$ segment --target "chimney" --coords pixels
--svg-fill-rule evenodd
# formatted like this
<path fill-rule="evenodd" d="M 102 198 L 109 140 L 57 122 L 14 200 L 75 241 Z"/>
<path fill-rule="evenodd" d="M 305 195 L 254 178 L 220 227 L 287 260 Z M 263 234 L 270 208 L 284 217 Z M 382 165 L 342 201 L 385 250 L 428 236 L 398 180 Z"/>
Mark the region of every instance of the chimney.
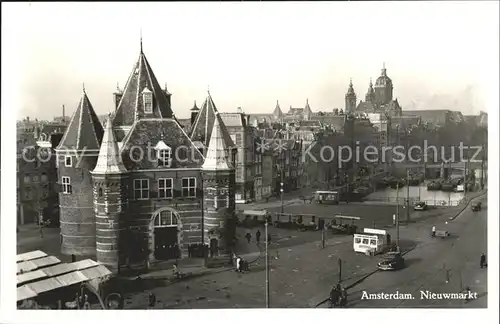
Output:
<path fill-rule="evenodd" d="M 65 121 L 65 106 L 63 103 L 62 108 L 62 117 L 64 123 Z"/>
<path fill-rule="evenodd" d="M 243 113 L 242 108 L 241 107 L 237 107 L 237 113 Z"/>
<path fill-rule="evenodd" d="M 191 118 L 190 123 L 191 121 L 191 126 L 193 126 L 199 112 L 199 108 L 197 106 L 196 101 L 195 99 L 193 108 L 191 108 Z"/>
<path fill-rule="evenodd" d="M 171 107 L 171 96 L 172 94 L 168 91 L 167 87 L 167 83 L 165 82 L 164 92 L 166 96 L 167 100 L 169 106 Z"/>

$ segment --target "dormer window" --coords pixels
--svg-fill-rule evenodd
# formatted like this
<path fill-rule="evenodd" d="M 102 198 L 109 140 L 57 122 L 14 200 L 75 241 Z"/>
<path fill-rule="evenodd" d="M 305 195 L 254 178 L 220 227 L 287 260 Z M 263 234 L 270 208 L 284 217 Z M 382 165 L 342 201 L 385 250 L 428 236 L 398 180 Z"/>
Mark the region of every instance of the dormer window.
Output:
<path fill-rule="evenodd" d="M 142 93 L 143 99 L 144 112 L 147 114 L 151 114 L 153 111 L 153 101 L 152 92 L 147 88 L 145 88 Z"/>
<path fill-rule="evenodd" d="M 158 162 L 158 166 L 163 167 L 169 167 L 171 166 L 172 156 L 172 149 L 162 141 L 159 141 L 155 148 L 157 155 Z"/>

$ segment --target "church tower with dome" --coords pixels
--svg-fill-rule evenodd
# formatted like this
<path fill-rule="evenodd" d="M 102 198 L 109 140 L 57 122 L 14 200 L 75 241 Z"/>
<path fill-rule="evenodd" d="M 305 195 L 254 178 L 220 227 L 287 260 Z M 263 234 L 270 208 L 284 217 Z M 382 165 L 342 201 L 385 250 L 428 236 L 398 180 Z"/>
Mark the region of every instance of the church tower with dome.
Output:
<path fill-rule="evenodd" d="M 385 62 L 381 71 L 381 75 L 377 79 L 374 87 L 375 97 L 375 103 L 380 106 L 389 104 L 393 98 L 393 86 L 392 81 L 387 75 L 387 71 L 385 67 Z"/>

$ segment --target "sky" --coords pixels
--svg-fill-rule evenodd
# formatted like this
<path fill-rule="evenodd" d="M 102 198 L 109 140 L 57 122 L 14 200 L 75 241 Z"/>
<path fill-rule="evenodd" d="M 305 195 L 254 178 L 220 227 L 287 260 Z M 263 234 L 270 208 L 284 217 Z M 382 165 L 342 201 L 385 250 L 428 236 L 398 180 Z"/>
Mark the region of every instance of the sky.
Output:
<path fill-rule="evenodd" d="M 331 111 L 335 108 L 344 108 L 344 97 L 351 77 L 359 100 L 364 98 L 370 79 L 379 77 L 384 62 L 394 85 L 394 95 L 405 109 L 454 109 L 466 114 L 477 114 L 480 110 L 489 111 L 484 98 L 493 89 L 491 80 L 498 83 L 498 69 L 492 69 L 493 60 L 498 60 L 498 1 L 438 2 L 391 2 L 369 3 L 347 2 L 201 3 L 17 3 L 2 4 L 2 32 L 9 34 L 9 65 L 16 75 L 10 79 L 10 93 L 16 97 L 18 116 L 46 119 L 62 114 L 62 105 L 66 105 L 66 115 L 73 113 L 81 96 L 83 84 L 97 114 L 106 114 L 114 109 L 112 95 L 118 83 L 122 89 L 139 55 L 141 33 L 145 53 L 160 84 L 167 84 L 172 96 L 173 111 L 179 118 L 187 118 L 195 99 L 199 106 L 206 97 L 208 87 L 219 111 L 234 111 L 240 106 L 247 113 L 271 113 L 278 99 L 282 109 L 304 106 L 307 98 L 313 111 Z"/>

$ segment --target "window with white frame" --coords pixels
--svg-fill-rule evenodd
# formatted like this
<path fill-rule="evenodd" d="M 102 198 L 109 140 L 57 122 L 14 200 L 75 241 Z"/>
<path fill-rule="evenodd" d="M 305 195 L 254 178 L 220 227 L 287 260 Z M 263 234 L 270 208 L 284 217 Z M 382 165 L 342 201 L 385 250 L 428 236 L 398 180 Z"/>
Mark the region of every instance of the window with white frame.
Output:
<path fill-rule="evenodd" d="M 171 178 L 160 178 L 162 179 L 158 179 L 158 198 L 162 198 L 166 199 L 173 198 L 173 179 Z"/>
<path fill-rule="evenodd" d="M 71 167 L 72 165 L 72 156 L 65 156 L 65 166 L 67 167 Z"/>
<path fill-rule="evenodd" d="M 39 179 L 38 175 L 34 175 L 33 178 L 33 182 L 38 182 L 39 180 Z"/>
<path fill-rule="evenodd" d="M 178 220 L 176 215 L 171 211 L 161 211 L 156 217 L 154 221 L 154 226 L 155 228 L 160 227 L 176 227 L 178 224 Z"/>
<path fill-rule="evenodd" d="M 140 200 L 150 199 L 149 198 L 149 179 L 134 179 L 134 195 L 135 199 Z"/>
<path fill-rule="evenodd" d="M 30 181 L 31 180 L 29 175 L 25 175 L 27 176 L 24 176 L 24 183 L 29 183 Z"/>
<path fill-rule="evenodd" d="M 162 141 L 159 141 L 155 147 L 155 148 L 157 155 L 158 162 L 158 166 L 163 167 L 169 167 L 171 166 L 172 156 L 172 152 L 171 148 Z"/>
<path fill-rule="evenodd" d="M 158 158 L 158 162 L 160 166 L 165 167 L 170 167 L 171 163 L 171 150 L 169 149 L 165 149 L 157 151 Z"/>
<path fill-rule="evenodd" d="M 64 176 L 62 178 L 62 193 L 67 194 L 71 194 L 72 192 L 72 187 L 70 177 Z"/>
<path fill-rule="evenodd" d="M 145 88 L 142 93 L 143 97 L 144 112 L 147 114 L 151 114 L 153 111 L 153 101 L 152 92 L 147 88 Z"/>
<path fill-rule="evenodd" d="M 182 193 L 183 197 L 196 197 L 196 178 L 192 177 L 188 177 L 186 178 L 182 178 Z"/>

